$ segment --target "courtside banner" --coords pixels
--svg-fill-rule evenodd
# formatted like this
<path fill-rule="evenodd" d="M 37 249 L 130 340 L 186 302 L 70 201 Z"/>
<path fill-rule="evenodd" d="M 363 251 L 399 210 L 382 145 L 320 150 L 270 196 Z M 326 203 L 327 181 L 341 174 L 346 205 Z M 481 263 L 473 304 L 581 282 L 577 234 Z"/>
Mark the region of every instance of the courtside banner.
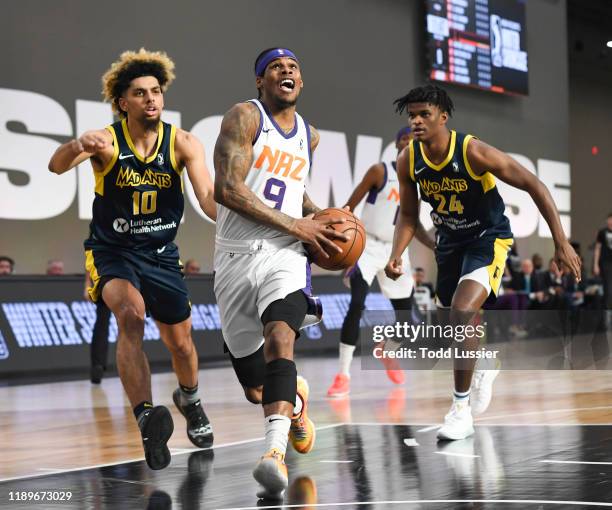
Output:
<path fill-rule="evenodd" d="M 0 375 L 26 374 L 46 370 L 81 370 L 89 367 L 91 337 L 96 315 L 96 306 L 83 298 L 84 280 L 79 276 L 11 276 L 0 279 Z M 296 353 L 337 350 L 339 333 L 351 297 L 338 276 L 313 276 L 313 291 L 320 297 L 324 312 L 322 322 L 303 331 L 296 345 Z M 223 339 L 218 309 L 214 296 L 212 275 L 204 275 L 186 278 L 192 304 L 192 334 L 201 362 L 227 359 L 223 349 Z M 155 321 L 147 316 L 144 335 L 144 348 L 151 363 L 170 362 L 170 356 L 162 342 Z M 379 293 L 371 292 L 366 303 L 367 308 L 373 310 L 391 310 L 390 303 Z M 112 315 L 109 330 L 109 366 L 113 366 L 117 329 L 116 320 Z"/>

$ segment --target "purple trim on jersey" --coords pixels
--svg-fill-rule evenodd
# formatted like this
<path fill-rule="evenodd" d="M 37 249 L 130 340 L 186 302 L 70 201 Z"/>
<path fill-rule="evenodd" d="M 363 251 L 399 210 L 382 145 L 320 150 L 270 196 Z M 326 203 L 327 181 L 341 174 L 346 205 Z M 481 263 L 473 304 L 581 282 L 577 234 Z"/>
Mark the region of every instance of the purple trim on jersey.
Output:
<path fill-rule="evenodd" d="M 257 131 L 254 139 L 251 145 L 255 145 L 260 135 L 263 125 L 263 116 L 259 107 L 257 107 L 258 111 L 260 115 L 258 130 Z M 257 106 L 257 104 L 254 100 L 250 100 L 246 102 L 249 102 Z"/>
<path fill-rule="evenodd" d="M 311 140 L 311 136 L 310 127 L 307 121 L 302 117 L 302 119 L 304 122 L 307 134 L 308 153 L 309 157 L 309 168 L 313 167 L 312 166 L 312 159 Z"/>
<path fill-rule="evenodd" d="M 350 270 L 350 271 L 347 272 L 346 277 L 351 278 L 357 271 L 361 271 L 360 270 L 357 262 Z"/>
<path fill-rule="evenodd" d="M 306 263 L 306 286 L 302 289 L 304 293 L 308 296 L 312 296 L 312 274 L 310 262 L 307 258 Z"/>
<path fill-rule="evenodd" d="M 262 101 L 261 104 L 267 116 L 274 126 L 278 132 L 280 134 L 286 139 L 290 139 L 297 133 L 298 129 L 298 121 L 297 116 L 298 115 L 294 114 L 294 127 L 291 132 L 287 134 L 281 129 L 273 118 L 266 105 Z"/>
<path fill-rule="evenodd" d="M 392 161 L 391 164 L 395 172 L 397 173 L 397 163 L 396 161 Z"/>
<path fill-rule="evenodd" d="M 264 75 L 267 65 L 274 60 L 285 57 L 290 58 L 294 60 L 299 63 L 298 59 L 292 51 L 284 48 L 274 48 L 269 51 L 262 56 L 258 62 L 255 70 L 256 76 L 261 77 Z"/>
<path fill-rule="evenodd" d="M 366 202 L 370 204 L 375 204 L 377 199 L 378 194 L 383 190 L 386 185 L 388 178 L 388 173 L 386 164 L 383 161 L 384 176 L 382 185 L 378 188 L 373 188 L 370 190 L 366 199 Z"/>
<path fill-rule="evenodd" d="M 373 188 L 369 191 L 367 198 L 366 199 L 366 203 L 373 204 L 377 203 L 376 202 L 377 197 L 378 193 L 379 193 L 377 189 Z"/>
<path fill-rule="evenodd" d="M 388 179 L 388 172 L 386 163 L 383 162 L 384 173 L 384 177 L 383 182 L 379 189 L 378 188 L 378 193 L 379 193 L 383 190 L 387 183 Z"/>

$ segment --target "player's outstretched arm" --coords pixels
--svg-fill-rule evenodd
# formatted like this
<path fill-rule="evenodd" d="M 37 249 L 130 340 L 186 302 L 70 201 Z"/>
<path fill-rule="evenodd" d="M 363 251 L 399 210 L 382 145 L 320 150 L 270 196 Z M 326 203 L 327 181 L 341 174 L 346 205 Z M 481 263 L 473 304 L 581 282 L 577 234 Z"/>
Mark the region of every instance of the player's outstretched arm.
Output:
<path fill-rule="evenodd" d="M 578 282 L 581 278 L 581 261 L 570 244 L 563 230 L 558 212 L 548 189 L 537 177 L 505 153 L 479 140 L 471 139 L 467 151 L 467 161 L 476 175 L 482 175 L 488 171 L 492 174 L 508 184 L 529 193 L 550 228 L 555 245 L 555 254 L 554 259 L 556 264 L 566 266 L 571 270 Z"/>
<path fill-rule="evenodd" d="M 178 161 L 179 168 L 185 167 L 202 211 L 212 220 L 216 220 L 216 204 L 214 200 L 214 193 L 212 180 L 205 161 L 205 152 L 202 143 L 192 134 L 181 129 L 177 129 L 175 144 L 175 150 Z"/>
<path fill-rule="evenodd" d="M 214 197 L 216 202 L 230 209 L 247 218 L 272 227 L 286 234 L 291 234 L 293 218 L 264 204 L 245 184 L 245 180 L 252 163 L 253 157 L 252 144 L 255 137 L 259 122 L 259 112 L 255 106 L 249 103 L 240 103 L 231 108 L 226 114 L 223 119 L 220 133 L 215 145 L 214 154 L 215 175 L 214 190 Z"/>
<path fill-rule="evenodd" d="M 59 147 L 50 159 L 48 167 L 50 171 L 59 175 L 75 167 L 87 159 L 91 158 L 95 170 L 104 165 L 106 159 L 111 159 L 107 153 L 112 150 L 113 138 L 109 131 L 105 129 L 88 131 L 80 137 L 64 144 Z"/>
<path fill-rule="evenodd" d="M 409 174 L 409 157 L 408 150 L 403 150 L 400 154 L 397 161 L 397 167 L 400 189 L 400 208 L 395 228 L 393 244 L 391 255 L 389 260 L 385 268 L 385 273 L 389 278 L 396 279 L 403 274 L 401 256 L 414 236 L 417 229 L 418 221 L 418 195 L 416 187 Z"/>
<path fill-rule="evenodd" d="M 371 189 L 380 189 L 384 182 L 384 167 L 382 163 L 378 163 L 371 166 L 364 175 L 362 179 L 350 196 L 345 205 L 350 207 L 350 210 L 353 211 Z"/>

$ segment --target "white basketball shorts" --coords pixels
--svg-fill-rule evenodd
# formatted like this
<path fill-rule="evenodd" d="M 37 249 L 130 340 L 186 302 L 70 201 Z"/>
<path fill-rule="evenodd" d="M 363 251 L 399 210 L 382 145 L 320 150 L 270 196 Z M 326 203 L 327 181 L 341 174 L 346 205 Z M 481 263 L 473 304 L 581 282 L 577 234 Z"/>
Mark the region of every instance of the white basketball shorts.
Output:
<path fill-rule="evenodd" d="M 404 272 L 397 280 L 393 280 L 387 277 L 384 270 L 392 251 L 392 243 L 381 241 L 368 235 L 365 249 L 358 261 L 357 265 L 364 279 L 370 287 L 375 276 L 383 293 L 383 295 L 389 299 L 401 299 L 411 297 L 414 285 L 411 266 L 407 249 L 402 256 L 402 265 Z"/>
<path fill-rule="evenodd" d="M 217 238 L 214 263 L 214 290 L 218 304 L 224 340 L 232 355 L 236 358 L 246 357 L 259 349 L 264 342 L 261 316 L 270 304 L 302 288 L 310 295 L 310 269 L 302 243 L 289 235 L 276 238 L 263 240 L 236 241 Z"/>

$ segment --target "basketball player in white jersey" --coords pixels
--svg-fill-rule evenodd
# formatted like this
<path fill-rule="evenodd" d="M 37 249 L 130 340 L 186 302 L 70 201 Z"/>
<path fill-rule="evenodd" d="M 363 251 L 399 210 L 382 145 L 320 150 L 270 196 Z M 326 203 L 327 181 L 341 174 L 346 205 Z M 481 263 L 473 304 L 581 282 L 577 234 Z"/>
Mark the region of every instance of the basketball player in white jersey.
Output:
<path fill-rule="evenodd" d="M 311 166 L 312 152 L 319 142 L 319 134 L 296 111 L 296 103 L 303 85 L 298 59 L 289 49 L 272 48 L 262 52 L 255 61 L 256 85 L 260 98 L 234 105 L 225 115 L 214 151 L 215 179 L 215 199 L 218 203 L 215 261 L 215 289 L 225 342 L 237 376 L 250 402 L 263 404 L 265 420 L 265 453 L 255 467 L 253 475 L 264 488 L 259 497 L 281 497 L 288 483 L 285 459 L 288 437 L 298 453 L 308 453 L 314 445 L 315 427 L 307 415 L 308 386 L 304 378 L 298 378 L 293 356 L 293 346 L 306 317 L 315 314 L 314 300 L 310 298 L 310 269 L 302 243 L 307 243 L 322 253 L 342 251 L 331 240 L 347 238 L 327 226 L 344 220 L 319 221 L 311 218 L 319 209 L 311 201 L 305 191 L 305 182 Z"/>
<path fill-rule="evenodd" d="M 351 291 L 351 301 L 341 329 L 339 352 L 339 370 L 327 392 L 329 397 L 340 397 L 350 393 L 350 366 L 359 336 L 361 318 L 367 295 L 375 276 L 383 293 L 390 300 L 396 312 L 398 321 L 410 320 L 412 306 L 413 280 L 407 251 L 402 259 L 404 263 L 404 274 L 395 281 L 387 278 L 384 272 L 385 260 L 391 252 L 395 224 L 399 208 L 399 185 L 395 161 L 389 163 L 380 162 L 370 167 L 347 201 L 346 206 L 353 210 L 367 194 L 367 198 L 361 216 L 367 235 L 366 247 L 357 264 L 347 272 Z M 391 358 L 382 358 L 390 380 L 396 384 L 401 384 L 405 381 L 403 371 L 398 370 L 395 360 Z M 409 127 L 404 127 L 396 134 L 396 146 L 398 153 L 410 143 L 412 135 Z M 434 244 L 420 223 L 416 237 L 433 251 Z"/>

